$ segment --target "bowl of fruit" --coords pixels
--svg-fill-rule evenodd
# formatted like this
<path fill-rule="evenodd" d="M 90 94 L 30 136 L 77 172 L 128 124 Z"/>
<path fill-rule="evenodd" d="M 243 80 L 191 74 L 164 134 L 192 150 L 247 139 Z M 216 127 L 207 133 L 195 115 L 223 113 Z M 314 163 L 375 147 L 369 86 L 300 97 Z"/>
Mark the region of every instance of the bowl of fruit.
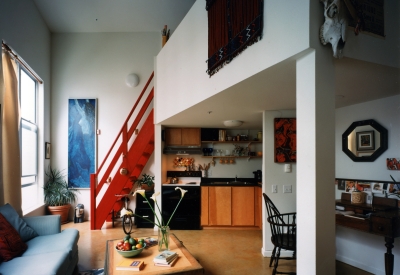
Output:
<path fill-rule="evenodd" d="M 140 254 L 146 246 L 144 239 L 132 238 L 132 237 L 128 235 L 126 236 L 125 236 L 123 240 L 120 240 L 117 244 L 115 248 L 118 253 L 124 257 L 134 257 Z"/>

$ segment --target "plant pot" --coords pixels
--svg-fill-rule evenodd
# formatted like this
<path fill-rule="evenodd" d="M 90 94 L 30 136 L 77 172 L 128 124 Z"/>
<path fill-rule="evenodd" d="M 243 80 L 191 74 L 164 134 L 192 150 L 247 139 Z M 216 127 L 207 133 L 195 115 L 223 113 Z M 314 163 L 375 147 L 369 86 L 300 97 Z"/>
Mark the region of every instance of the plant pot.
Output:
<path fill-rule="evenodd" d="M 69 214 L 69 210 L 71 206 L 70 204 L 66 204 L 68 205 L 58 206 L 47 206 L 47 207 L 49 211 L 52 215 L 60 215 L 61 217 L 61 223 L 64 224 L 68 222 L 69 220 L 68 221 Z"/>
<path fill-rule="evenodd" d="M 150 186 L 150 188 L 147 184 L 143 184 L 139 189 L 142 189 L 146 191 L 153 191 L 154 189 L 154 185 Z"/>

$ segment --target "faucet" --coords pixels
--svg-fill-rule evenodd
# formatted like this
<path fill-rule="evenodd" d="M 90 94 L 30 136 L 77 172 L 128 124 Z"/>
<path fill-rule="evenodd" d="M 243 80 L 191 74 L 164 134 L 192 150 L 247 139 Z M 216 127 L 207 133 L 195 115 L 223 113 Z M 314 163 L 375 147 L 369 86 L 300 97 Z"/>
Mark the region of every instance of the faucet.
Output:
<path fill-rule="evenodd" d="M 235 182 L 237 182 L 238 181 L 237 174 L 235 177 Z"/>

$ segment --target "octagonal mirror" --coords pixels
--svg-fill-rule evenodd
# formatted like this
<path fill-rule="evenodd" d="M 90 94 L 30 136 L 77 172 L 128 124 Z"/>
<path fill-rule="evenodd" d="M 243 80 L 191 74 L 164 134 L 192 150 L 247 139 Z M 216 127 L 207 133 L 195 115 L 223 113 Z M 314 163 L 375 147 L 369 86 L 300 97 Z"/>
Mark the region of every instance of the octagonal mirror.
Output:
<path fill-rule="evenodd" d="M 358 162 L 372 162 L 376 160 L 381 154 L 387 150 L 388 146 L 388 134 L 387 129 L 371 118 L 370 120 L 366 120 L 353 122 L 347 130 L 343 133 L 342 138 L 342 151 L 350 157 L 353 161 Z"/>

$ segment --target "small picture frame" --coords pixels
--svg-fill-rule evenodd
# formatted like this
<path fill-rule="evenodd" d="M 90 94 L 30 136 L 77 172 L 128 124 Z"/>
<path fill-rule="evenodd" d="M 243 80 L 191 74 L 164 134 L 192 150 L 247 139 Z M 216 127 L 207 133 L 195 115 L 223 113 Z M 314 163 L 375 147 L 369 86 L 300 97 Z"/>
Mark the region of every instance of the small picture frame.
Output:
<path fill-rule="evenodd" d="M 357 151 L 370 150 L 374 150 L 375 148 L 374 131 L 364 131 L 362 132 L 357 132 L 356 135 L 357 147 Z"/>
<path fill-rule="evenodd" d="M 45 142 L 45 159 L 50 159 L 51 153 L 51 143 L 47 142 Z"/>

